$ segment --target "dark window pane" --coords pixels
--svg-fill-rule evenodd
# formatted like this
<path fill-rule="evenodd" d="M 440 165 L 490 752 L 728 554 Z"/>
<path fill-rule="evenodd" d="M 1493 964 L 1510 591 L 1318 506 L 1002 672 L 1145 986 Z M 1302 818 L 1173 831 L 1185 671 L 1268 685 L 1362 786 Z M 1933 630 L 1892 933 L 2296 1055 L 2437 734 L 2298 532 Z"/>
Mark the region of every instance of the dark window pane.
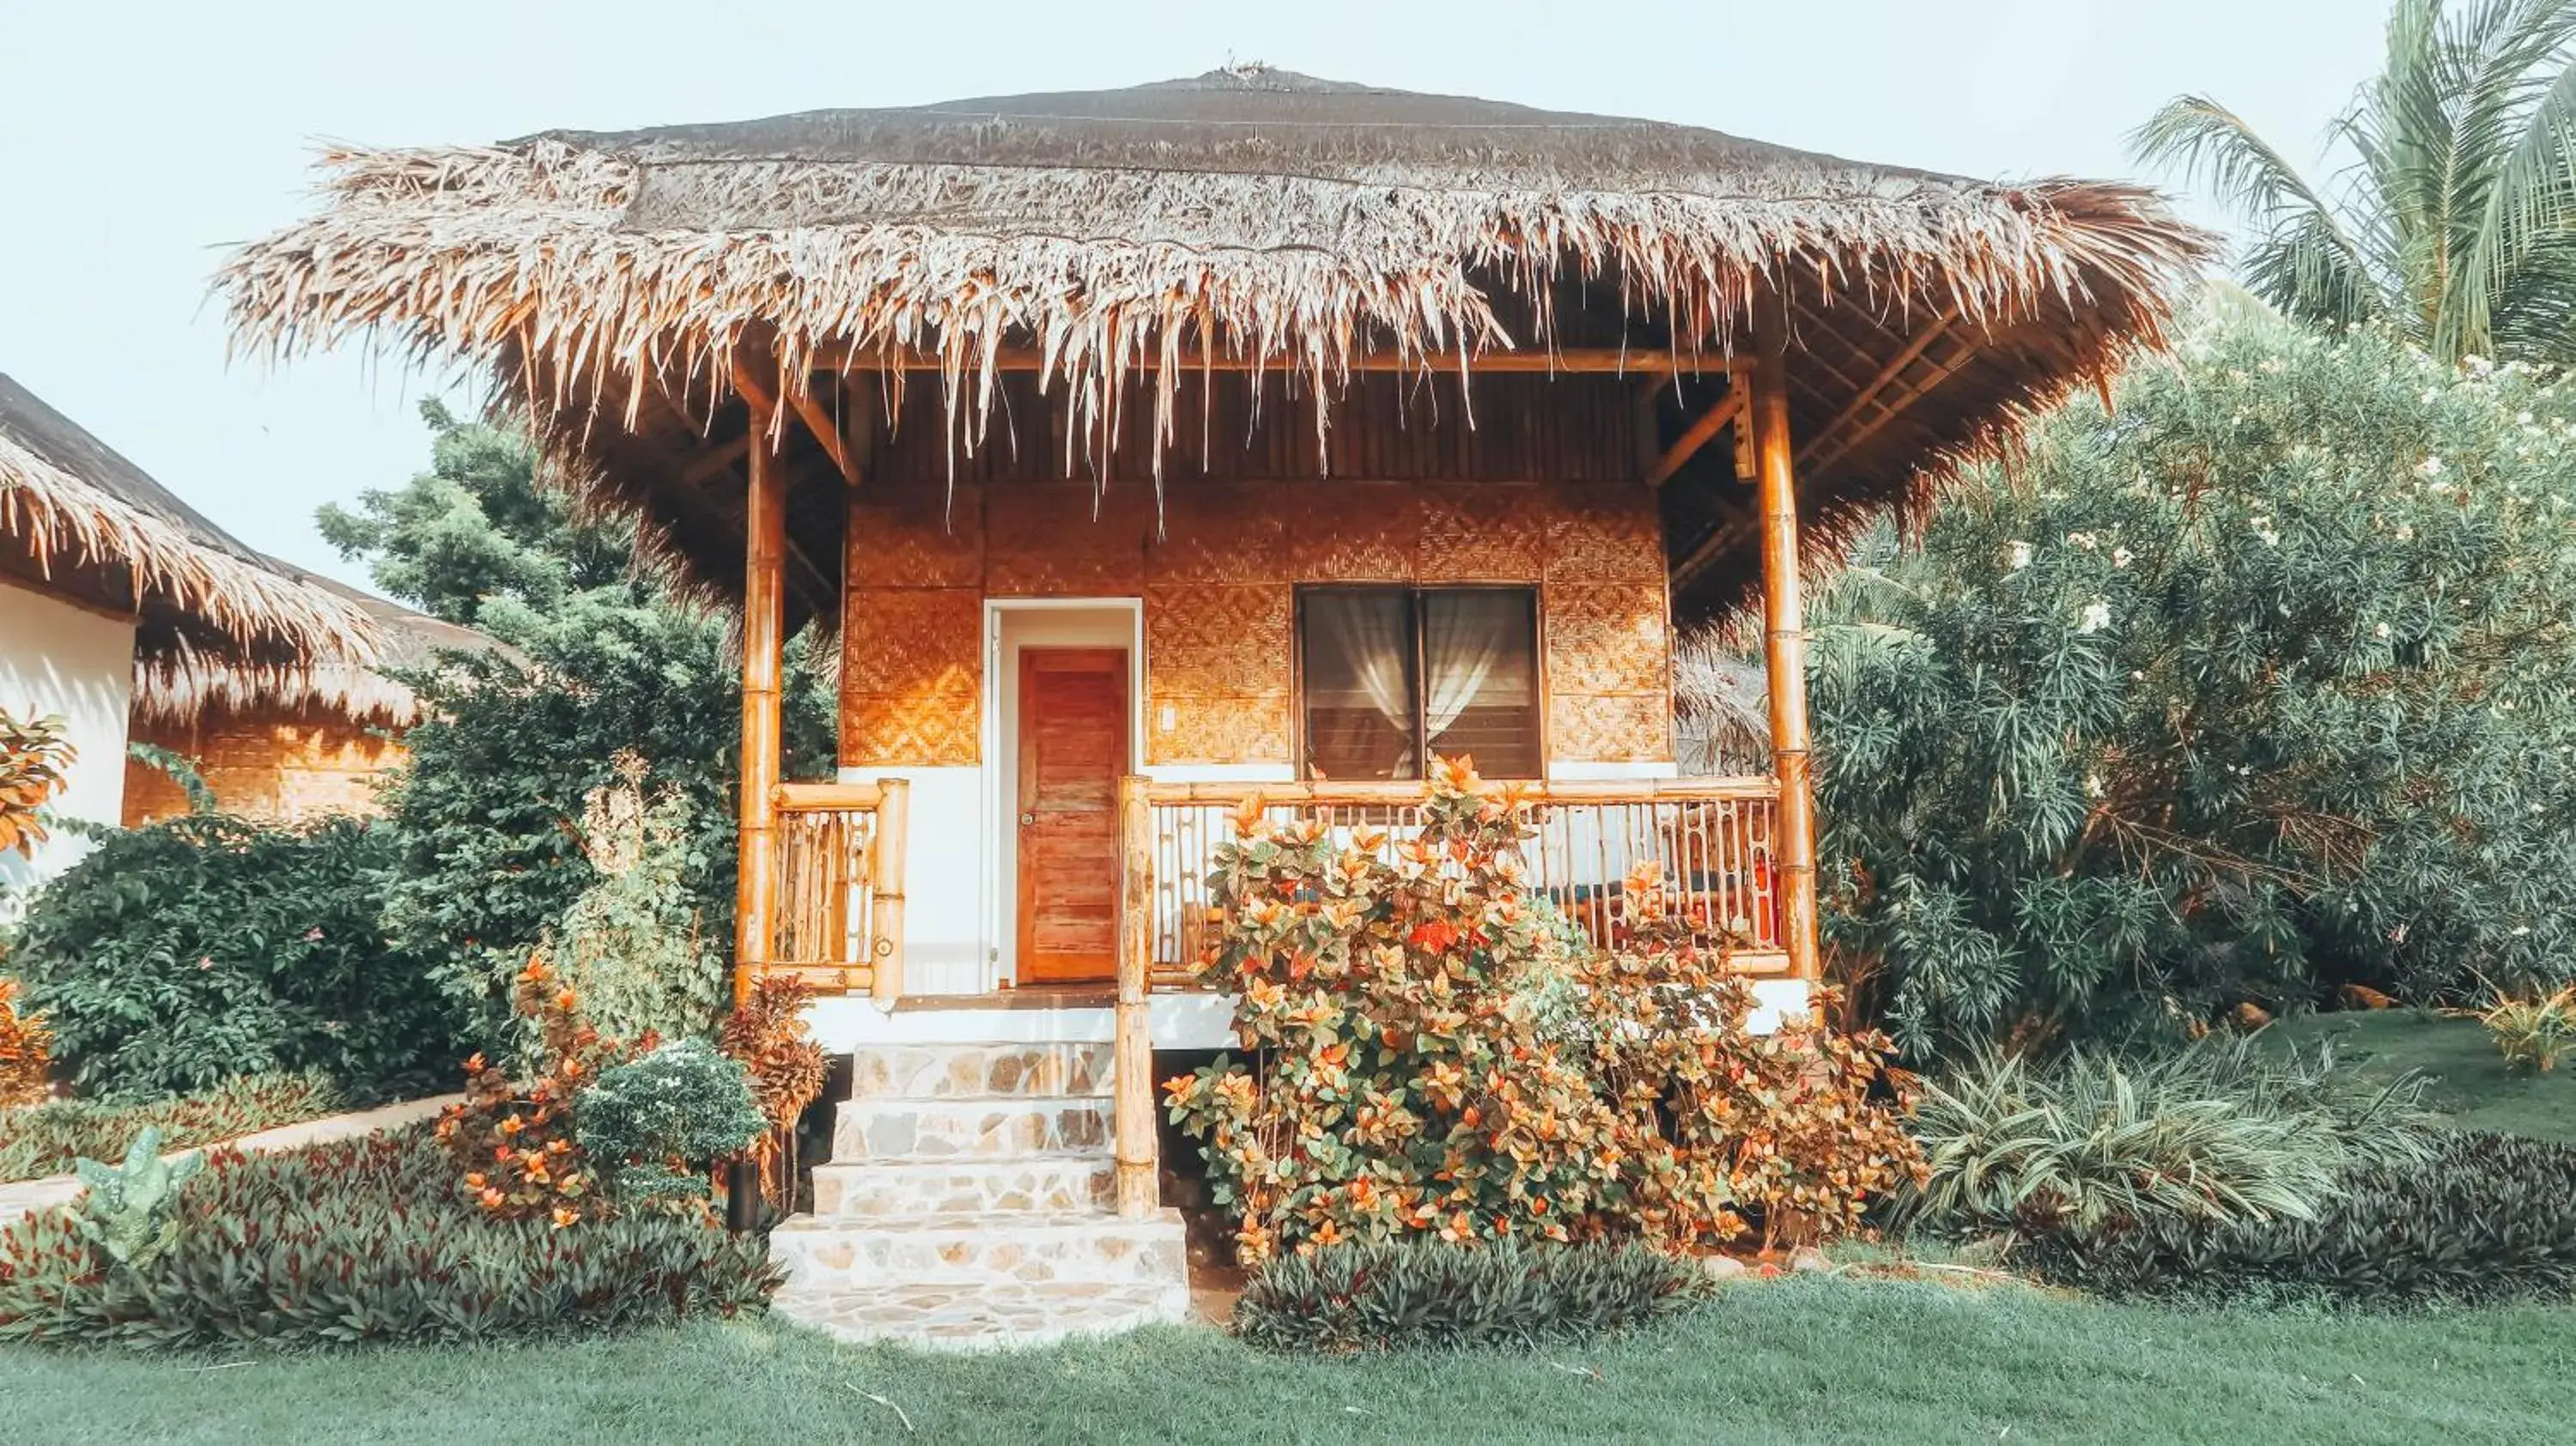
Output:
<path fill-rule="evenodd" d="M 1472 756 L 1481 774 L 1495 778 L 1537 778 L 1542 771 L 1533 595 L 1519 590 L 1481 589 L 1425 592 L 1421 598 L 1424 715 L 1432 756 Z"/>
<path fill-rule="evenodd" d="M 1334 589 L 1309 592 L 1304 599 L 1302 631 L 1307 776 L 1351 780 L 1416 778 L 1422 776 L 1414 736 L 1418 714 L 1410 601 L 1403 591 Z"/>

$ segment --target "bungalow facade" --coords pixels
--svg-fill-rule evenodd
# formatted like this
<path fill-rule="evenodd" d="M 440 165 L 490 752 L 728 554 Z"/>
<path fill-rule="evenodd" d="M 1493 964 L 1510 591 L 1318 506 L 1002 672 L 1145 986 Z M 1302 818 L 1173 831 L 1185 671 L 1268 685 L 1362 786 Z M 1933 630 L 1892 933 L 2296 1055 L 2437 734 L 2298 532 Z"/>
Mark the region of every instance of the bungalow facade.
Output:
<path fill-rule="evenodd" d="M 1812 155 L 1685 127 L 1397 92 L 1243 66 L 1159 85 L 619 133 L 553 132 L 498 147 L 335 152 L 318 214 L 237 254 L 219 279 L 244 346 L 277 353 L 364 335 L 494 367 L 577 487 L 634 513 L 683 575 L 742 602 L 745 655 L 739 970 L 814 982 L 816 1030 L 857 1062 L 813 1211 L 772 1235 L 794 1272 L 782 1307 L 849 1335 L 947 1339 L 1109 1325 L 1177 1310 L 1178 1227 L 1156 1201 L 1152 1052 L 1228 1042 L 1229 1005 L 1188 985 L 1208 859 L 1243 802 L 1401 825 L 1430 758 L 1459 753 L 1541 792 L 1532 881 L 1600 938 L 1615 933 L 1615 884 L 1634 861 L 1660 862 L 1775 1008 L 1799 1008 L 1820 971 L 1800 572 L 1846 530 L 2005 444 L 2017 419 L 2157 342 L 2207 242 L 2140 187 L 2063 179 L 2006 186 Z M 1764 618 L 1768 750 L 1714 774 L 1681 775 L 1670 676 L 1676 627 L 1750 605 Z M 779 648 L 802 626 L 836 629 L 842 657 L 839 780 L 779 779 Z M 1077 1279 L 1098 1287 L 1078 1309 L 1048 1292 Z"/>
<path fill-rule="evenodd" d="M 375 658 L 376 630 L 364 611 L 335 591 L 317 588 L 227 534 L 126 458 L 4 374 L 0 376 L 0 707 L 19 717 L 61 717 L 76 753 L 52 809 L 61 817 L 111 827 L 127 820 L 129 729 L 138 704 L 148 708 L 191 672 L 221 670 L 253 697 L 297 686 L 315 669 Z M 89 846 L 74 832 L 59 829 L 31 857 L 0 853 L 0 883 L 14 893 L 68 868 Z"/>

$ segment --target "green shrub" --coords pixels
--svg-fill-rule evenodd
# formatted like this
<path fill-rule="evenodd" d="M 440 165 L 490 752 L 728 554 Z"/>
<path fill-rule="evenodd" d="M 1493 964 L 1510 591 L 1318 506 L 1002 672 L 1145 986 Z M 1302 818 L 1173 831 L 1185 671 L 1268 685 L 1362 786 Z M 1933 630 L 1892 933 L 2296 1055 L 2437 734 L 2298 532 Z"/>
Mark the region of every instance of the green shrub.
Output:
<path fill-rule="evenodd" d="M 196 1094 L 141 1105 L 112 1106 L 86 1101 L 61 1100 L 0 1114 L 0 1183 L 70 1173 L 77 1158 L 113 1159 L 145 1127 L 160 1130 L 164 1149 L 181 1149 L 229 1141 L 245 1135 L 332 1114 L 342 1106 L 338 1092 L 318 1073 L 236 1078 Z"/>
<path fill-rule="evenodd" d="M 236 1344 L 306 1347 L 376 1342 L 472 1342 L 514 1337 L 558 1337 L 762 1309 L 781 1279 L 757 1236 L 732 1236 L 696 1218 L 651 1211 L 558 1229 L 542 1221 L 500 1220 L 462 1197 L 447 1157 L 422 1130 L 259 1155 L 219 1152 L 181 1197 L 176 1238 L 164 1256 L 140 1271 L 99 1271 L 66 1212 L 52 1210 L 0 1229 L 0 1341 L 113 1344 L 150 1350 Z"/>
<path fill-rule="evenodd" d="M 623 1200 L 701 1197 L 709 1193 L 708 1171 L 716 1163 L 747 1151 L 768 1127 L 743 1065 L 700 1039 L 667 1043 L 630 1062 L 605 1069 L 576 1099 L 576 1136 L 583 1155 L 607 1175 L 612 1194 Z"/>
<path fill-rule="evenodd" d="M 27 1008 L 43 1016 L 55 1037 L 56 1070 L 80 1095 L 112 1102 L 133 1102 L 198 1091 L 238 1076 L 319 1070 L 360 1103 L 399 1094 L 434 1080 L 459 1054 L 454 1012 L 416 956 L 388 947 L 377 926 L 394 858 L 392 835 L 382 824 L 346 818 L 281 828 L 220 815 L 196 815 L 103 836 L 95 850 L 37 895 L 10 964 L 24 982 Z"/>
<path fill-rule="evenodd" d="M 1896 1218 L 1942 1230 L 2046 1230 L 2121 1221 L 2311 1219 L 2337 1194 L 2341 1175 L 2357 1164 L 2421 1165 L 2434 1149 L 2418 1077 L 2383 1086 L 2365 1086 L 2323 1051 L 2312 1060 L 2268 1055 L 2248 1036 L 2214 1036 L 2186 1048 L 2137 1060 L 2079 1048 L 2045 1064 L 1987 1050 L 1923 1089 L 1909 1127 L 1923 1146 L 1930 1176 L 1920 1189 L 1898 1196 Z"/>
<path fill-rule="evenodd" d="M 1814 599 L 1812 684 L 1830 936 L 1901 1043 L 1919 1057 L 1951 1052 L 2034 1020 L 2098 1039 L 2181 1029 L 2253 999 L 2271 1007 L 2324 1000 L 2352 981 L 2413 1000 L 2473 996 L 2479 980 L 2564 982 L 2576 944 L 2576 661 L 2566 601 L 2576 590 L 2568 514 L 2576 498 L 2576 384 L 2560 373 L 2441 366 L 2374 334 L 2320 338 L 2272 319 L 2211 313 L 2172 356 L 2127 369 L 2108 409 L 2087 393 L 2041 419 L 2017 463 L 1976 468 L 1913 533 L 1877 533 Z"/>
<path fill-rule="evenodd" d="M 2020 1258 L 2046 1280 L 2111 1296 L 2183 1299 L 2325 1300 L 2349 1304 L 2397 1307 L 2576 1297 L 2576 1147 L 2512 1136 L 2463 1134 L 2446 1137 L 2436 1157 L 2424 1166 L 2371 1166 L 2355 1171 L 2315 1219 L 2244 1220 L 2222 1223 L 2170 1217 L 2045 1234 L 2024 1244 Z"/>
<path fill-rule="evenodd" d="M 1525 1344 L 1597 1335 L 1674 1315 L 1704 1298 L 1708 1287 L 1696 1265 L 1637 1244 L 1524 1244 L 1508 1241 L 1465 1247 L 1415 1237 L 1396 1241 L 1350 1242 L 1279 1256 L 1253 1274 L 1236 1306 L 1233 1329 L 1246 1341 L 1265 1348 L 1337 1352 Z"/>
<path fill-rule="evenodd" d="M 590 793 L 583 813 L 583 850 L 599 877 L 570 906 L 555 934 L 551 957 L 565 984 L 578 991 L 590 1022 L 609 1038 L 631 1040 L 709 1035 L 728 999 L 727 955 L 702 931 L 700 905 L 690 889 L 689 804 L 676 790 L 648 788 L 642 759 L 629 751 L 616 758 L 614 781 Z"/>

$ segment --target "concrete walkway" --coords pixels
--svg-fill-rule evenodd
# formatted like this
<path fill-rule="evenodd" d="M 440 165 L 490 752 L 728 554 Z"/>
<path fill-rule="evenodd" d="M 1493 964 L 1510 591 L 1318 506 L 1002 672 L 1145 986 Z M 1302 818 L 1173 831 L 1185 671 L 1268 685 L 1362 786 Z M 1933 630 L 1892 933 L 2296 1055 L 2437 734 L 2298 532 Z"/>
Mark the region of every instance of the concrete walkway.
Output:
<path fill-rule="evenodd" d="M 315 1119 L 266 1130 L 221 1143 L 251 1153 L 275 1152 L 393 1129 L 437 1116 L 448 1105 L 462 1100 L 462 1094 L 450 1094 Z M 24 1216 L 67 1203 L 78 1196 L 83 1189 L 76 1175 L 64 1175 L 0 1185 L 0 1226 L 11 1225 Z M 172 1152 L 166 1158 L 195 1153 L 203 1146 Z"/>

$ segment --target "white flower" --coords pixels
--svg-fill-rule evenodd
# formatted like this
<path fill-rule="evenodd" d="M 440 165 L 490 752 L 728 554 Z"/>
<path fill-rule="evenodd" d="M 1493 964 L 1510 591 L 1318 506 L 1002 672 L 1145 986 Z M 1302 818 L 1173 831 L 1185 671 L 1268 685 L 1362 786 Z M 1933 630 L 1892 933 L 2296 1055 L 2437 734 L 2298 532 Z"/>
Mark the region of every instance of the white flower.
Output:
<path fill-rule="evenodd" d="M 2137 670 L 2133 670 L 2130 676 L 2133 681 L 2142 682 L 2145 676 L 2142 671 Z"/>
<path fill-rule="evenodd" d="M 2077 632 L 2083 635 L 2090 635 L 2101 631 L 2109 626 L 2111 619 L 2110 611 L 2106 602 L 2097 601 L 2086 605 L 2079 616 Z"/>
<path fill-rule="evenodd" d="M 2516 926 L 2509 931 L 2510 936 L 2519 937 L 2528 935 L 2530 931 L 2529 926 Z M 2536 804 L 2533 810 L 2538 813 L 2539 809 Z"/>
<path fill-rule="evenodd" d="M 2414 530 L 2410 524 L 2400 524 L 2395 531 L 2396 539 L 2402 542 L 2411 541 L 2414 536 Z"/>
<path fill-rule="evenodd" d="M 2112 553 L 2112 560 L 2115 568 L 2126 569 L 2134 559 L 2134 554 L 2124 547 L 2115 547 Z"/>
<path fill-rule="evenodd" d="M 2430 493 L 2436 495 L 2446 495 L 2454 490 L 2453 484 L 2446 481 L 2435 481 L 2427 484 L 2426 490 Z"/>
<path fill-rule="evenodd" d="M 2486 375 L 2494 371 L 2494 362 L 2482 356 L 2468 355 L 2461 358 L 2464 366 L 2475 375 Z"/>
<path fill-rule="evenodd" d="M 2535 420 L 2532 412 L 2526 410 L 2517 413 L 2516 419 L 2517 425 L 2532 426 Z"/>
<path fill-rule="evenodd" d="M 2098 798 L 2104 795 L 2104 786 L 2099 773 L 2088 773 L 2084 783 L 2085 794 L 2089 797 Z"/>
<path fill-rule="evenodd" d="M 2425 404 L 2432 404 L 2438 401 L 2441 395 L 2438 389 L 2428 389 L 2421 394 L 2420 401 Z"/>
<path fill-rule="evenodd" d="M 2009 544 L 2007 550 L 2007 568 L 2011 571 L 2017 571 L 2029 565 L 2033 555 L 2033 550 L 2029 542 L 2015 541 Z"/>
<path fill-rule="evenodd" d="M 2391 636 L 2391 630 L 2388 624 L 2383 621 L 2374 625 L 2374 635 L 2378 638 L 2384 640 Z"/>
<path fill-rule="evenodd" d="M 2069 544 L 2088 551 L 2094 550 L 2097 546 L 2097 537 L 2089 531 L 2079 531 L 2068 534 L 2066 540 Z"/>
<path fill-rule="evenodd" d="M 2420 475 L 2427 477 L 2437 476 L 2443 469 L 2442 459 L 2437 455 L 2428 455 L 2417 469 Z"/>
<path fill-rule="evenodd" d="M 2266 547 L 2277 547 L 2280 541 L 2280 534 L 2269 526 L 2267 519 L 2256 519 L 2253 528 L 2254 534 Z"/>

